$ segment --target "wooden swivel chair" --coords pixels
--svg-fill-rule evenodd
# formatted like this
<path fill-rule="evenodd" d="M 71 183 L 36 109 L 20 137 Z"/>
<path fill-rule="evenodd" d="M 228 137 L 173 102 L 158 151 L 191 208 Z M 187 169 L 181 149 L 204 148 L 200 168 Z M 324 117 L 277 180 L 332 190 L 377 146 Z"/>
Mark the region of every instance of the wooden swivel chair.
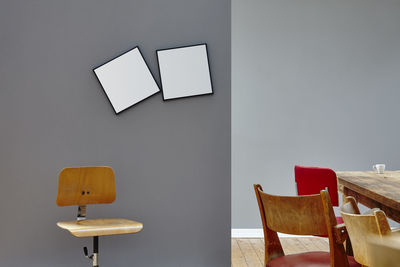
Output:
<path fill-rule="evenodd" d="M 260 185 L 254 185 L 256 195 L 264 231 L 265 253 L 265 266 L 272 267 L 279 266 L 292 267 L 317 266 L 346 267 L 360 266 L 352 257 L 345 254 L 343 243 L 347 236 L 346 228 L 342 225 L 337 225 L 328 192 L 324 190 L 320 192 L 320 194 L 304 196 L 275 196 L 264 193 Z M 329 239 L 330 252 L 311 252 L 289 255 L 285 255 L 278 237 L 277 232 L 295 235 L 327 235 Z"/>
<path fill-rule="evenodd" d="M 125 219 L 86 219 L 86 205 L 91 204 L 108 204 L 114 202 L 115 198 L 115 179 L 113 170 L 109 167 L 97 167 L 78 167 L 66 168 L 61 171 L 59 178 L 57 201 L 57 206 L 67 206 L 78 205 L 78 214 L 76 220 L 56 223 L 61 228 L 67 230 L 74 236 L 79 237 L 93 237 L 93 255 L 88 256 L 87 248 L 84 246 L 84 253 L 86 257 L 92 260 L 93 266 L 98 267 L 98 244 L 99 236 L 135 233 L 141 231 L 143 227 L 142 223 Z"/>
<path fill-rule="evenodd" d="M 354 256 L 357 262 L 358 262 L 364 266 L 369 266 L 373 265 L 371 259 L 371 252 L 368 248 L 368 241 L 371 236 L 386 237 L 391 235 L 397 232 L 391 230 L 389 223 L 384 212 L 378 209 L 374 209 L 365 214 L 360 214 L 356 201 L 353 197 L 350 196 L 345 198 L 345 203 L 339 208 L 344 221 L 352 244 Z"/>

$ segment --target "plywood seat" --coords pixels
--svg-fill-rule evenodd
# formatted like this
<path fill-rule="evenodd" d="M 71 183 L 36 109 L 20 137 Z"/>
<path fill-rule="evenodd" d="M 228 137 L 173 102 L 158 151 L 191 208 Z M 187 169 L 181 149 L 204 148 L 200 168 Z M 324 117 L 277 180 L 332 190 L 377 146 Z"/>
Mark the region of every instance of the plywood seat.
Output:
<path fill-rule="evenodd" d="M 86 237 L 101 236 L 110 235 L 125 234 L 136 233 L 142 230 L 143 226 L 142 223 L 126 219 L 114 218 L 108 219 L 88 219 L 79 221 L 75 220 L 74 221 L 58 222 L 57 224 L 59 227 L 69 231 L 73 235 L 77 237 Z"/>

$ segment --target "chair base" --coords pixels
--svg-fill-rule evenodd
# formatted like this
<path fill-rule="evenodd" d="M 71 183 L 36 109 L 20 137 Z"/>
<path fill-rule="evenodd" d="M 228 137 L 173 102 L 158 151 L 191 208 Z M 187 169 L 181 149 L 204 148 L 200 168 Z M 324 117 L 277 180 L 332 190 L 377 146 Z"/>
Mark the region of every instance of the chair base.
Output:
<path fill-rule="evenodd" d="M 93 267 L 99 267 L 98 260 L 98 242 L 99 238 L 98 236 L 94 236 L 93 239 Z"/>
<path fill-rule="evenodd" d="M 98 242 L 99 238 L 98 236 L 94 236 L 93 239 L 93 253 L 90 257 L 88 254 L 87 247 L 85 247 L 83 248 L 85 257 L 91 260 L 92 260 L 92 266 L 95 267 L 99 267 L 98 260 L 98 250 L 99 252 L 98 246 Z"/>

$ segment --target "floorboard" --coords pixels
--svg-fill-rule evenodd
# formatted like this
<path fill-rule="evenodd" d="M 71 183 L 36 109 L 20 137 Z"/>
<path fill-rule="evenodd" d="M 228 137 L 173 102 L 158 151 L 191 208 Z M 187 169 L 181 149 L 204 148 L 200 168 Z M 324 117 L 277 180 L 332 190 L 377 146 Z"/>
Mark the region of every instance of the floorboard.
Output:
<path fill-rule="evenodd" d="M 261 238 L 233 238 L 231 242 L 232 242 L 232 267 L 262 267 L 264 262 L 264 240 Z M 286 255 L 305 252 L 310 251 L 329 251 L 329 244 L 327 238 L 315 237 L 283 237 L 285 238 L 280 238 L 283 249 Z"/>

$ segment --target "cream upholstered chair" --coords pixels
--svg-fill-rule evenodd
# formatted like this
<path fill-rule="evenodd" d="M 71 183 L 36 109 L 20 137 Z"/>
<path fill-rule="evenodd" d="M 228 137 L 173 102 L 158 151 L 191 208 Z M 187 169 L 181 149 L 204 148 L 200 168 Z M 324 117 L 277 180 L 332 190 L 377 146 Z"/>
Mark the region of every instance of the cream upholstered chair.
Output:
<path fill-rule="evenodd" d="M 400 238 L 392 236 L 379 238 L 381 237 L 370 237 L 368 244 L 369 252 L 370 250 L 371 267 L 391 267 L 400 265 Z"/>
<path fill-rule="evenodd" d="M 57 203 L 58 206 L 67 206 L 78 205 L 78 211 L 77 220 L 56 223 L 61 228 L 67 230 L 75 237 L 93 237 L 93 255 L 88 256 L 87 248 L 84 246 L 84 253 L 86 257 L 92 260 L 92 265 L 98 267 L 98 241 L 100 236 L 135 233 L 141 231 L 143 227 L 142 223 L 130 220 L 117 218 L 97 219 L 86 219 L 86 205 L 93 204 L 108 204 L 114 202 L 115 198 L 115 178 L 114 173 L 111 167 L 99 166 L 94 167 L 76 167 L 66 168 L 62 170 L 59 176 Z"/>
<path fill-rule="evenodd" d="M 392 231 L 384 212 L 378 209 L 373 209 L 364 214 L 360 214 L 356 201 L 353 197 L 350 196 L 345 198 L 345 203 L 340 208 L 340 212 L 343 218 L 353 249 L 354 256 L 355 260 L 364 266 L 369 266 L 373 265 L 371 259 L 372 254 L 368 247 L 369 239 L 373 236 L 381 238 L 396 235 L 400 236 L 397 231 Z"/>

